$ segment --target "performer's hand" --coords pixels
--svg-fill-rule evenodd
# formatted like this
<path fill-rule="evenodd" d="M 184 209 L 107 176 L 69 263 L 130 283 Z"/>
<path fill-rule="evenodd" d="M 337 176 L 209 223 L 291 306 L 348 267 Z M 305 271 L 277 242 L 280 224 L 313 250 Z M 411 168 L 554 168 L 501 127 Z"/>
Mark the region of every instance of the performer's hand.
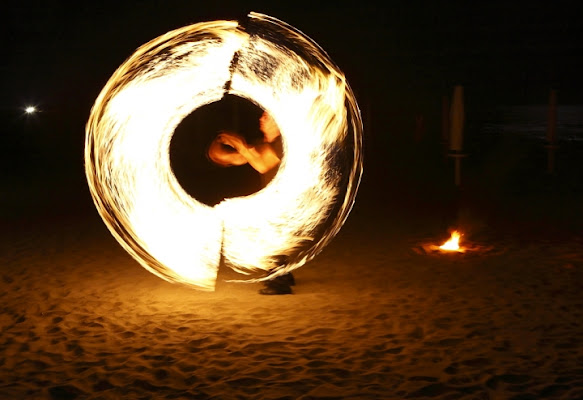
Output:
<path fill-rule="evenodd" d="M 245 139 L 241 136 L 237 134 L 229 132 L 222 132 L 217 136 L 216 140 L 217 142 L 231 147 L 240 152 L 242 149 L 247 147 Z"/>
<path fill-rule="evenodd" d="M 246 148 L 245 146 L 246 142 L 241 136 L 228 132 L 222 132 L 212 141 L 207 153 L 210 159 L 217 165 L 224 166 L 242 165 L 248 162 L 244 154 L 240 152 L 245 152 Z"/>

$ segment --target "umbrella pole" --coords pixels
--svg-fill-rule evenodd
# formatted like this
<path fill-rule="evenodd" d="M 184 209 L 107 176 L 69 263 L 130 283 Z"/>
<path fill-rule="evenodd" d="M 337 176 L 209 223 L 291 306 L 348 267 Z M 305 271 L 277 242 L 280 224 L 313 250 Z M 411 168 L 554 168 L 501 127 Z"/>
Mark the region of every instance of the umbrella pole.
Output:
<path fill-rule="evenodd" d="M 447 156 L 454 158 L 454 181 L 456 186 L 461 186 L 461 159 L 467 156 L 466 154 L 458 153 L 454 153 L 450 152 Z"/>

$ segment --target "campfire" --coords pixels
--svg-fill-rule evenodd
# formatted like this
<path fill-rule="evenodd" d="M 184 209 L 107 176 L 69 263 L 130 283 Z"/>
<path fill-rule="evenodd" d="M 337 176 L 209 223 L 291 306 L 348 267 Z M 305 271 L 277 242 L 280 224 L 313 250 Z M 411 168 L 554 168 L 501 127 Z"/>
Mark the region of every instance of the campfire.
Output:
<path fill-rule="evenodd" d="M 464 247 L 460 247 L 460 241 L 462 234 L 460 233 L 457 230 L 452 232 L 450 239 L 446 241 L 443 245 L 439 246 L 439 250 L 440 249 L 444 251 L 459 252 L 465 252 L 465 248 Z"/>
<path fill-rule="evenodd" d="M 420 254 L 454 254 L 480 251 L 481 252 L 490 252 L 494 247 L 475 244 L 462 239 L 464 235 L 460 230 L 453 230 L 449 238 L 441 244 L 438 244 L 433 241 L 422 242 L 421 244 L 413 249 Z"/>

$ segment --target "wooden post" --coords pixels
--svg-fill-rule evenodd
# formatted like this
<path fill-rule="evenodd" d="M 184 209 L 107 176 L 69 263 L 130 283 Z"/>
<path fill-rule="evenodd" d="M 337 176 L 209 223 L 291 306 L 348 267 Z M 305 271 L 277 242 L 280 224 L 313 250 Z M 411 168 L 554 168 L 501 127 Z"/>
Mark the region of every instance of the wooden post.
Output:
<path fill-rule="evenodd" d="M 464 103 L 463 86 L 459 85 L 455 85 L 451 105 L 449 123 L 450 127 L 449 138 L 449 152 L 448 156 L 454 158 L 455 162 L 455 172 L 454 179 L 456 187 L 461 185 L 461 159 L 467 155 L 462 153 L 463 147 L 463 138 L 465 118 Z"/>
<path fill-rule="evenodd" d="M 547 133 L 546 137 L 547 141 L 546 147 L 548 151 L 547 166 L 547 170 L 549 174 L 553 174 L 555 167 L 555 153 L 558 148 L 556 141 L 557 108 L 557 93 L 555 89 L 550 91 L 549 99 L 548 118 Z"/>
<path fill-rule="evenodd" d="M 444 95 L 442 98 L 442 124 L 441 141 L 443 154 L 445 159 L 447 158 L 448 150 L 449 139 L 450 129 L 450 112 L 449 97 Z"/>

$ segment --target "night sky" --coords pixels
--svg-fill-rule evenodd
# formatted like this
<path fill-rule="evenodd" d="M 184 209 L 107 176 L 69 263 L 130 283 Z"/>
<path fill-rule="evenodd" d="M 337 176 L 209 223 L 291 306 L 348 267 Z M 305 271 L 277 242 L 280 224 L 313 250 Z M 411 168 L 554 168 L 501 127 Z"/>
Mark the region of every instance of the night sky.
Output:
<path fill-rule="evenodd" d="M 332 7 L 309 2 L 235 2 L 155 1 L 120 1 L 78 2 L 73 8 L 65 1 L 29 1 L 2 5 L 4 56 L 1 62 L 2 94 L 0 106 L 2 119 L 2 179 L 15 186 L 26 180 L 40 182 L 49 179 L 62 181 L 62 191 L 49 195 L 57 199 L 77 183 L 82 185 L 84 126 L 95 98 L 116 68 L 140 45 L 168 31 L 188 24 L 219 19 L 238 19 L 253 11 L 265 13 L 291 24 L 319 43 L 346 74 L 363 112 L 366 136 L 397 135 L 417 113 L 439 113 L 442 95 L 450 94 L 454 84 L 464 84 L 468 107 L 487 107 L 493 104 L 544 104 L 550 88 L 558 89 L 560 103 L 583 104 L 583 9 L 578 2 L 504 1 L 474 2 L 389 2 L 383 5 L 373 5 L 366 2 L 340 3 Z M 23 115 L 26 105 L 35 105 L 42 111 L 33 117 Z"/>

